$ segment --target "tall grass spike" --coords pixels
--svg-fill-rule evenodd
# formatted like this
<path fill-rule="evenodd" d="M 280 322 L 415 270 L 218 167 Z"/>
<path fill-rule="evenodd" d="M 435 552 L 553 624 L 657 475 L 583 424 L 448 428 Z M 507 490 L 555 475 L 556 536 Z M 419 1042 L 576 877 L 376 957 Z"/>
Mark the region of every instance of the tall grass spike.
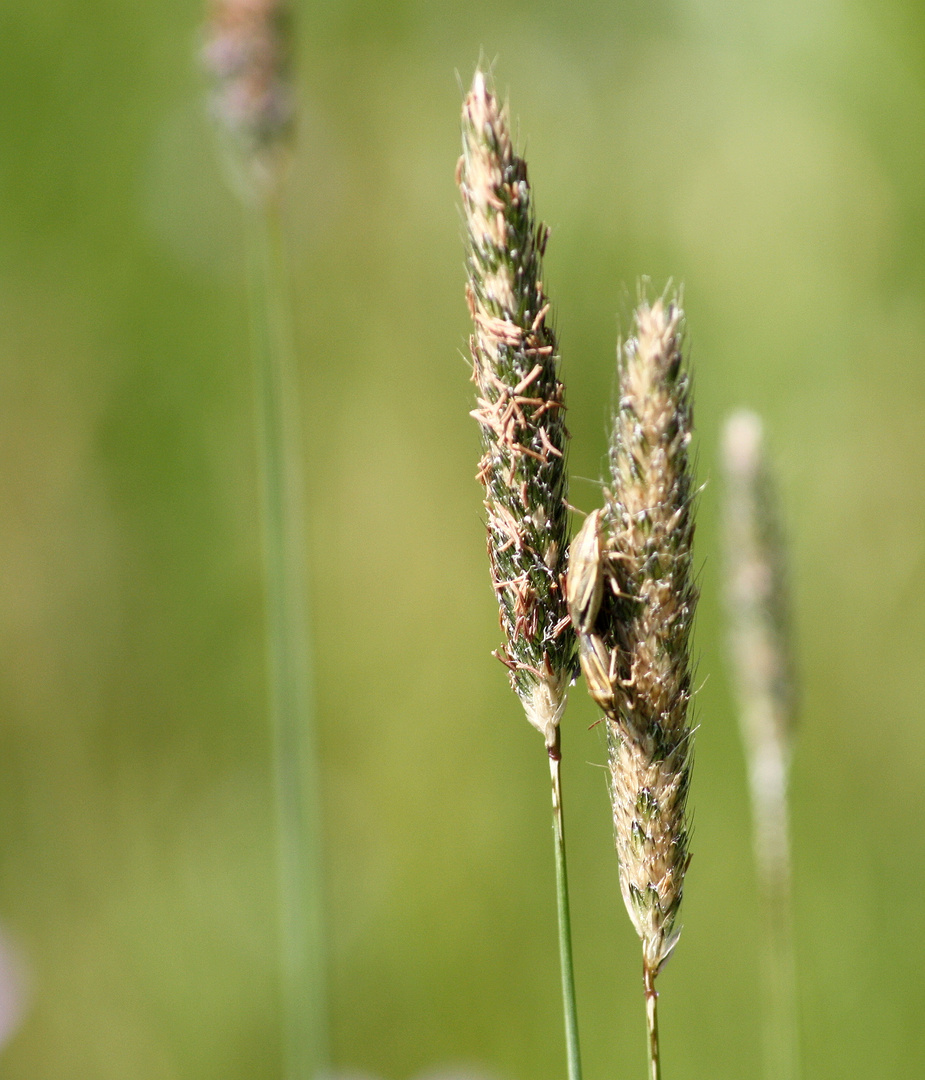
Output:
<path fill-rule="evenodd" d="M 485 487 L 491 573 L 506 642 L 499 654 L 530 720 L 552 747 L 574 669 L 574 636 L 571 632 L 563 584 L 568 541 L 568 523 L 564 397 L 557 340 L 549 321 L 550 306 L 542 284 L 542 260 L 547 238 L 546 227 L 535 222 L 526 164 L 513 150 L 507 112 L 487 87 L 483 73 L 477 72 L 463 107 L 463 152 L 457 171 L 467 226 L 467 298 L 475 329 L 470 341 L 478 406 L 472 414 L 481 427 L 483 452 L 477 477 Z"/>

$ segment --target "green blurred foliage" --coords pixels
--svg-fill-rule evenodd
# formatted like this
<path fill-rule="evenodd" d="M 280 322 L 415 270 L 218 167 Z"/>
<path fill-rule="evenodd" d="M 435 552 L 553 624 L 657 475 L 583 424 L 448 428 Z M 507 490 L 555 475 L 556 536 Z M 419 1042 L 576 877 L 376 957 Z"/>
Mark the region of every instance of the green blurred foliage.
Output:
<path fill-rule="evenodd" d="M 701 498 L 697 554 L 702 567 L 693 846 L 681 945 L 661 980 L 664 1073 L 686 1079 L 756 1076 L 760 991 L 744 770 L 724 666 L 715 451 L 725 411 L 744 403 L 763 414 L 779 471 L 790 538 L 803 705 L 793 784 L 797 948 L 807 1076 L 917 1076 L 923 1065 L 925 833 L 925 556 L 922 485 L 925 465 L 925 17 L 915 0 L 729 4 L 708 0 L 567 4 L 325 3 L 297 7 L 300 132 L 287 207 L 306 426 L 331 957 L 334 1067 L 400 1080 L 461 1061 L 502 1080 L 549 1080 L 564 1074 L 546 760 L 494 660 L 498 622 L 485 565 L 466 346 L 461 230 L 453 181 L 461 91 L 482 51 L 511 97 L 540 212 L 552 227 L 546 270 L 566 360 L 574 503 L 585 511 L 598 503 L 616 344 L 641 276 L 683 282 L 695 371 Z M 0 507 L 0 926 L 24 973 L 25 1018 L 0 1059 L 9 1080 L 257 1080 L 280 1075 L 270 750 L 266 723 L 257 491 L 241 211 L 225 184 L 203 115 L 196 4 L 8 0 L 0 12 Z M 643 1076 L 644 1046 L 638 948 L 619 898 L 603 775 L 604 745 L 589 702 L 576 692 L 564 723 L 567 819 L 579 1001 L 587 1078 Z"/>

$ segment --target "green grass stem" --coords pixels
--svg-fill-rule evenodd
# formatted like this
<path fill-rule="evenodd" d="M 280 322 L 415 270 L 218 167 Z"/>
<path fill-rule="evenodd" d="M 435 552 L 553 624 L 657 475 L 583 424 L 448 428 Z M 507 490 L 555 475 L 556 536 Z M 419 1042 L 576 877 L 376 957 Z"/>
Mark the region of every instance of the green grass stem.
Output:
<path fill-rule="evenodd" d="M 581 1070 L 576 999 L 574 979 L 564 826 L 561 780 L 561 759 L 559 730 L 557 726 L 554 746 L 549 748 L 549 758 L 552 788 L 553 820 L 555 850 L 558 932 L 564 1017 L 569 1080 L 581 1080 Z"/>
<path fill-rule="evenodd" d="M 252 321 L 259 437 L 268 661 L 269 705 L 273 742 L 277 826 L 285 1072 L 286 1080 L 312 1080 L 327 1065 L 327 1011 L 321 877 L 320 815 L 306 571 L 307 548 L 302 471 L 303 459 L 297 369 L 292 345 L 284 244 L 278 200 L 271 197 L 248 209 Z"/>
<path fill-rule="evenodd" d="M 762 942 L 762 960 L 765 988 L 765 1007 L 763 1014 L 764 1072 L 767 1080 L 800 1080 L 799 1031 L 795 956 L 792 927 L 789 864 L 788 860 L 775 867 L 759 868 L 761 913 L 763 925 Z M 786 831 L 786 819 L 781 825 Z M 789 854 L 789 844 L 784 851 Z M 785 833 L 784 844 L 788 843 Z"/>
<path fill-rule="evenodd" d="M 661 1080 L 660 1053 L 657 1007 L 658 994 L 655 988 L 655 973 L 648 965 L 644 965 L 644 980 L 646 1007 L 647 1033 L 647 1055 L 649 1080 Z"/>

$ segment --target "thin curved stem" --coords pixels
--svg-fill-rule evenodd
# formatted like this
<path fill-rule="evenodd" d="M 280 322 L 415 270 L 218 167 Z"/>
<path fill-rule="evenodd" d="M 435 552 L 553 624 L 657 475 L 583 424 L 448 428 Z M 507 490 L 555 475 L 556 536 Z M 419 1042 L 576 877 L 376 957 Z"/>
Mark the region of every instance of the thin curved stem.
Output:
<path fill-rule="evenodd" d="M 660 1080 L 661 1076 L 657 1008 L 658 993 L 655 989 L 655 972 L 644 962 L 643 971 L 646 1005 L 647 1031 L 647 1052 L 649 1067 L 649 1080 Z"/>
<path fill-rule="evenodd" d="M 563 1004 L 569 1080 L 581 1080 L 581 1070 L 576 999 L 574 980 L 563 814 L 560 766 L 561 762 L 559 730 L 556 726 L 554 744 L 548 747 L 552 787 L 553 819 L 555 846 L 559 949 L 560 953 Z"/>
<path fill-rule="evenodd" d="M 297 370 L 290 337 L 290 318 L 280 211 L 275 197 L 248 209 L 252 319 L 261 477 L 269 703 L 273 741 L 277 826 L 285 1071 L 286 1080 L 313 1080 L 327 1063 L 327 1015 L 322 904 L 320 822 L 306 572 L 307 547 L 303 500 L 302 449 Z"/>
<path fill-rule="evenodd" d="M 754 836 L 762 925 L 762 962 L 764 981 L 765 1005 L 763 1019 L 764 1069 L 767 1080 L 800 1080 L 799 1027 L 790 889 L 790 848 L 787 816 L 786 765 L 782 761 L 776 769 L 777 783 L 761 785 L 753 768 L 752 797 Z"/>

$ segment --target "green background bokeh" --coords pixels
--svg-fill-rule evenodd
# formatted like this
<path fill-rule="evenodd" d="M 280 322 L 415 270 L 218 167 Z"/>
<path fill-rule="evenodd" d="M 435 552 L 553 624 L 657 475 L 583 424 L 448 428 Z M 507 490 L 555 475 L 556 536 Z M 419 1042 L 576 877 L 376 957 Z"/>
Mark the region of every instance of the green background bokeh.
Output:
<path fill-rule="evenodd" d="M 745 774 L 724 667 L 716 451 L 723 415 L 742 403 L 763 413 L 774 452 L 789 532 L 802 702 L 793 791 L 796 934 L 807 1077 L 915 1077 L 925 1065 L 925 723 L 925 16 L 919 3 L 673 0 L 575 4 L 338 3 L 298 4 L 299 135 L 287 209 L 305 418 L 331 962 L 334 1067 L 398 1080 L 459 1066 L 505 1080 L 551 1080 L 564 1074 L 546 759 L 494 659 L 498 618 L 487 575 L 465 346 L 468 330 L 455 168 L 461 91 L 483 51 L 519 123 L 539 212 L 552 228 L 545 272 L 563 348 L 571 433 L 572 502 L 586 511 L 598 503 L 617 336 L 627 323 L 639 276 L 683 282 L 695 373 L 701 578 L 693 848 L 679 949 L 660 981 L 665 1076 L 688 1080 L 757 1077 L 760 990 Z M 266 1080 L 280 1076 L 270 746 L 266 717 L 255 445 L 241 211 L 225 184 L 203 113 L 196 4 L 7 0 L 0 13 L 0 922 L 26 1001 L 21 1027 L 0 1054 L 0 1075 L 11 1080 Z M 564 722 L 566 804 L 579 1003 L 587 1080 L 642 1077 L 645 1063 L 639 949 L 619 897 L 595 710 L 576 691 Z"/>

